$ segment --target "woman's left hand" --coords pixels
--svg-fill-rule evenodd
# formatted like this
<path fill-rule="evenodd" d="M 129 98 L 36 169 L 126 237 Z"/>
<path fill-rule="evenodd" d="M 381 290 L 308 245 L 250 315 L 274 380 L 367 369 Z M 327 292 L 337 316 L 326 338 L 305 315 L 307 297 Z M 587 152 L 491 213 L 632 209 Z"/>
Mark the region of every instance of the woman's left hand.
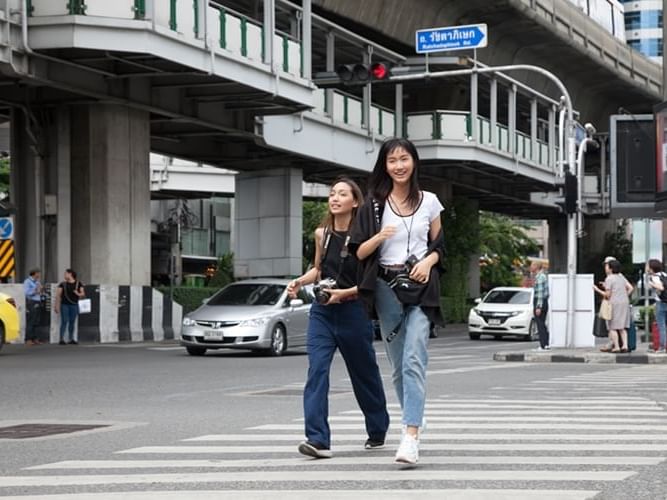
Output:
<path fill-rule="evenodd" d="M 410 274 L 410 278 L 415 281 L 422 283 L 427 283 L 429 279 L 432 266 L 429 262 L 423 260 L 415 264 Z"/>

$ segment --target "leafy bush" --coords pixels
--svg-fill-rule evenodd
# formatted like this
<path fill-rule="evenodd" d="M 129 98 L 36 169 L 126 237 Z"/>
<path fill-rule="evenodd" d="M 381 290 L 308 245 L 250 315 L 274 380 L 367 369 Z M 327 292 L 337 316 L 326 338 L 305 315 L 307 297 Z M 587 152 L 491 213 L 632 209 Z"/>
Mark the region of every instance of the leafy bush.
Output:
<path fill-rule="evenodd" d="M 202 305 L 203 300 L 213 295 L 217 290 L 217 288 L 205 287 L 187 287 L 182 286 L 178 287 L 174 287 L 174 301 L 183 307 L 183 313 L 184 315 L 195 310 Z M 159 287 L 158 290 L 163 293 L 166 298 L 170 296 L 170 287 Z"/>
<path fill-rule="evenodd" d="M 231 251 L 219 257 L 215 272 L 206 286 L 217 289 L 221 288 L 234 281 L 234 267 L 233 263 L 234 255 Z"/>

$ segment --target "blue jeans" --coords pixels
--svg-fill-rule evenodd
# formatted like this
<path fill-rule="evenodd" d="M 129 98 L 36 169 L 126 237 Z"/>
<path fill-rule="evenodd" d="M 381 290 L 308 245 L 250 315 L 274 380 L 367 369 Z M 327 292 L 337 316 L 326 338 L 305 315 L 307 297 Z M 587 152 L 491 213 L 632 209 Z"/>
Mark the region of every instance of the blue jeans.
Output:
<path fill-rule="evenodd" d="M 405 425 L 418 427 L 422 425 L 426 396 L 426 374 L 428 359 L 427 345 L 429 336 L 430 324 L 429 320 L 420 306 L 403 306 L 398 300 L 393 291 L 384 280 L 378 278 L 375 293 L 375 306 L 380 322 L 380 326 L 385 347 L 392 369 L 392 379 L 397 396 L 403 412 L 402 423 Z M 391 333 L 397 331 L 396 335 Z"/>
<path fill-rule="evenodd" d="M 661 301 L 656 300 L 656 320 L 659 333 L 659 350 L 665 350 L 667 341 L 667 304 Z"/>
<path fill-rule="evenodd" d="M 307 346 L 309 365 L 307 380 L 304 390 L 305 433 L 308 441 L 330 448 L 330 428 L 328 422 L 328 400 L 330 368 L 335 351 L 339 349 L 347 368 L 357 402 L 364 415 L 366 428 L 369 438 L 376 440 L 384 440 L 389 425 L 389 421 L 384 390 L 372 343 L 373 339 L 372 325 L 360 300 L 324 306 L 315 302 L 311 308 L 307 336 Z"/>
<path fill-rule="evenodd" d="M 69 341 L 65 335 L 66 329 L 69 333 L 69 340 L 77 340 L 74 336 L 74 330 L 77 318 L 79 312 L 77 304 L 66 304 L 62 303 L 60 309 L 61 316 L 60 327 L 60 341 Z"/>

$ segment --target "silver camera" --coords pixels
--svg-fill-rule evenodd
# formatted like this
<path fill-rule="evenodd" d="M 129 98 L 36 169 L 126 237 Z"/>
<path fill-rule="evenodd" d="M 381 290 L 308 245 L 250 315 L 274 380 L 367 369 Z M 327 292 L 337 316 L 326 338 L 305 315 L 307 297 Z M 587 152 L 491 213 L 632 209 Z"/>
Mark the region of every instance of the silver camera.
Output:
<path fill-rule="evenodd" d="M 337 284 L 335 280 L 331 278 L 320 280 L 320 281 L 313 286 L 313 292 L 315 296 L 317 302 L 321 304 L 326 304 L 330 300 L 331 296 L 330 292 L 328 290 L 337 288 Z"/>

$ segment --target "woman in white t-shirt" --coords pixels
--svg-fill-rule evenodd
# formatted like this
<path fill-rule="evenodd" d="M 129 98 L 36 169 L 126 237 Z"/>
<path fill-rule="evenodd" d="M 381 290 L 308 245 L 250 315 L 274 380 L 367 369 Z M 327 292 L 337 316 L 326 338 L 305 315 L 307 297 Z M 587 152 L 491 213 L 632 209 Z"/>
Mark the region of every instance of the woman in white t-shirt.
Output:
<path fill-rule="evenodd" d="M 379 318 L 382 335 L 392 370 L 392 379 L 403 413 L 404 434 L 395 458 L 396 463 L 416 464 L 418 459 L 419 430 L 422 426 L 426 393 L 427 344 L 431 322 L 442 324 L 440 305 L 439 272 L 444 248 L 440 215 L 443 207 L 434 193 L 420 190 L 418 182 L 418 154 L 414 145 L 406 139 L 394 138 L 386 141 L 381 147 L 369 184 L 369 197 L 359 212 L 351 244 L 363 266 L 363 274 L 358 287 L 360 295 L 366 302 L 372 314 Z M 395 292 L 398 275 L 408 275 L 413 283 L 421 284 L 422 289 L 415 300 L 405 298 Z"/>

